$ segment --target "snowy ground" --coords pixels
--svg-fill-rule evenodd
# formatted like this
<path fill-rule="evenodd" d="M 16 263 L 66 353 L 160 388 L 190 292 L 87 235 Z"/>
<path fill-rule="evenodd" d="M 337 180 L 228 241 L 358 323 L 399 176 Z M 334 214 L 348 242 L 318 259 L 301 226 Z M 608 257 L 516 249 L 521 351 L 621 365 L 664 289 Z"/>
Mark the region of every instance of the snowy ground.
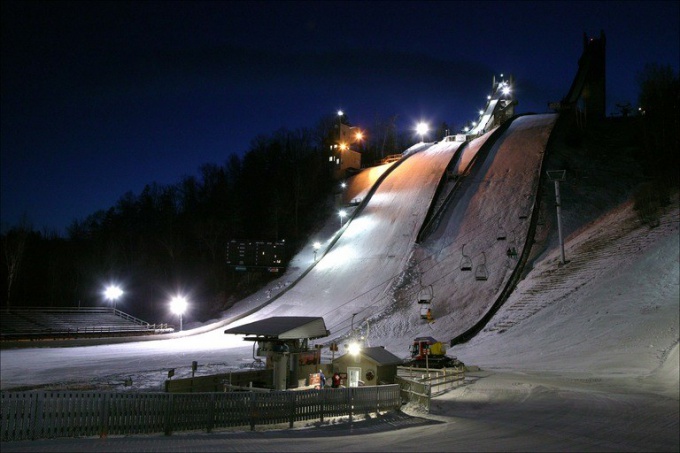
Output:
<path fill-rule="evenodd" d="M 679 202 L 676 194 L 657 229 L 640 225 L 629 201 L 600 190 L 568 199 L 573 204 L 564 207 L 566 265 L 561 265 L 554 229 L 549 220 L 531 268 L 507 302 L 477 337 L 448 351 L 468 365 L 479 365 L 481 371 L 470 374 L 466 386 L 434 399 L 428 416 L 409 406 L 407 412 L 443 422 L 434 424 L 363 422 L 376 429 L 338 431 L 321 428 L 303 430 L 304 434 L 282 433 L 250 438 L 237 449 L 244 451 L 317 451 L 322 436 L 325 450 L 372 451 L 678 451 L 679 359 Z M 419 284 L 439 282 L 436 291 L 438 317 L 433 326 L 420 321 L 413 299 L 398 300 L 390 278 L 409 268 L 406 258 L 382 249 L 366 234 L 382 234 L 385 247 L 408 251 L 424 207 L 408 205 L 432 199 L 431 186 L 410 181 L 416 173 L 432 168 L 425 152 L 414 154 L 393 170 L 370 204 L 337 237 L 338 219 L 333 217 L 292 262 L 285 276 L 238 304 L 219 321 L 162 340 L 68 348 L 26 348 L 1 351 L 1 388 L 108 388 L 124 391 L 159 390 L 171 367 L 179 378 L 190 373 L 191 360 L 198 360 L 200 375 L 248 366 L 253 360 L 251 348 L 238 337 L 222 334 L 229 321 L 269 304 L 263 312 L 237 322 L 283 313 L 306 314 L 311 310 L 295 301 L 307 292 L 321 294 L 311 311 L 315 314 L 334 313 L 327 321 L 332 335 L 347 336 L 347 313 L 379 300 L 380 311 L 370 310 L 359 321 L 372 346 L 381 345 L 404 358 L 411 337 L 430 332 L 445 342 L 470 324 L 457 314 L 474 294 L 495 295 L 500 282 L 486 289 L 457 270 L 462 239 L 470 239 L 470 231 L 480 232 L 474 255 L 477 264 L 482 251 L 495 247 L 496 219 L 503 215 L 508 232 L 523 228 L 514 210 L 527 208 L 519 202 L 535 185 L 536 170 L 530 176 L 522 169 L 527 159 L 510 158 L 517 153 L 511 133 L 491 152 L 493 159 L 478 161 L 490 178 L 479 170 L 474 189 L 461 190 L 454 209 L 443 222 L 449 234 L 437 233 L 419 248 L 444 251 Z M 162 450 L 222 451 L 231 434 L 174 436 Z M 102 444 L 25 443 L 2 443 L 6 451 L 61 451 L 74 448 L 93 451 Z M 351 241 L 364 240 L 360 252 L 385 259 L 338 261 L 332 254 Z M 157 437 L 144 437 L 136 447 L 129 447 L 129 439 L 109 439 L 106 451 L 151 450 L 142 443 Z M 522 175 L 525 186 L 500 188 L 504 198 L 497 200 L 503 172 Z M 515 135 L 534 128 L 534 136 L 544 141 L 540 117 L 516 125 Z M 364 196 L 375 177 L 355 178 L 352 192 Z M 329 251 L 314 267 L 312 242 L 322 240 Z M 490 258 L 487 263 L 497 276 L 513 262 Z M 453 155 L 453 148 L 430 147 L 429 159 Z M 489 220 L 490 228 L 476 227 L 474 217 Z M 416 185 L 420 195 L 403 191 Z M 132 377 L 132 387 L 122 386 L 126 377 Z M 476 306 L 472 311 L 482 312 L 489 303 Z M 495 206 L 499 211 L 483 211 L 482 206 Z M 461 214 L 463 204 L 475 214 Z M 381 276 L 374 282 L 366 274 Z M 392 261 L 402 263 L 389 270 Z"/>

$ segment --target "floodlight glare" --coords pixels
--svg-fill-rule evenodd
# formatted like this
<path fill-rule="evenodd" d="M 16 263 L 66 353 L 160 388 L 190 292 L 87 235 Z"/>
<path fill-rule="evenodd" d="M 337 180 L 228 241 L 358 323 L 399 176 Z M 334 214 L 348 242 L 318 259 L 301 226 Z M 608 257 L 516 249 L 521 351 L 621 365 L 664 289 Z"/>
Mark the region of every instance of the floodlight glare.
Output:
<path fill-rule="evenodd" d="M 423 136 L 428 132 L 429 128 L 428 124 L 424 123 L 425 122 L 421 122 L 417 124 L 416 129 L 416 133 L 422 137 Z"/>
<path fill-rule="evenodd" d="M 340 210 L 338 214 L 339 214 L 340 220 L 340 225 L 342 228 L 343 220 L 343 219 L 347 214 L 345 210 Z"/>
<path fill-rule="evenodd" d="M 179 295 L 171 298 L 170 303 L 170 308 L 172 312 L 176 314 L 181 315 L 185 312 L 188 305 L 186 298 L 183 296 Z"/>
<path fill-rule="evenodd" d="M 342 110 L 338 110 L 337 114 L 339 115 L 337 116 L 343 116 L 344 112 Z"/>
<path fill-rule="evenodd" d="M 105 290 L 104 294 L 107 300 L 111 300 L 114 301 L 121 297 L 123 293 L 123 291 L 116 285 L 109 285 Z"/>
<path fill-rule="evenodd" d="M 115 285 L 110 285 L 105 288 L 104 297 L 111 302 L 113 308 L 115 309 L 117 300 L 123 295 L 123 291 L 119 286 Z"/>
<path fill-rule="evenodd" d="M 170 307 L 171 311 L 179 316 L 180 328 L 179 330 L 182 331 L 183 329 L 183 314 L 186 310 L 188 306 L 188 303 L 185 297 L 181 295 L 178 295 L 171 298 L 170 303 Z"/>
<path fill-rule="evenodd" d="M 354 356 L 358 355 L 360 353 L 361 349 L 361 348 L 360 344 L 356 342 L 353 342 L 349 344 L 348 349 L 349 353 Z"/>

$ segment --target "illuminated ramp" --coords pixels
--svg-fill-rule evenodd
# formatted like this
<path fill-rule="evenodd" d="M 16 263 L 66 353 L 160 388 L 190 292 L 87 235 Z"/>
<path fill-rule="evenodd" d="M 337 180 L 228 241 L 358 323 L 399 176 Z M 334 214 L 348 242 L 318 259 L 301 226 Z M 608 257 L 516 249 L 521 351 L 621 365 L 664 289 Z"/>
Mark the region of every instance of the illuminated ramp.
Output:
<path fill-rule="evenodd" d="M 400 161 L 378 185 L 362 207 L 360 212 L 346 227 L 333 246 L 303 278 L 270 304 L 250 316 L 239 321 L 244 323 L 273 316 L 323 316 L 332 335 L 346 333 L 353 320 L 357 323 L 368 317 L 381 313 L 391 304 L 393 280 L 406 268 L 417 234 L 425 217 L 439 183 L 461 142 L 441 142 L 433 145 L 423 144 L 415 145 L 419 150 Z"/>
<path fill-rule="evenodd" d="M 465 133 L 472 136 L 479 136 L 502 124 L 511 118 L 514 114 L 514 106 L 518 103 L 514 100 L 513 83 L 513 78 L 503 79 L 498 80 L 494 77 L 492 84 L 492 91 L 487 100 L 485 108 L 480 113 L 480 117 L 473 125 L 473 127 Z"/>
<path fill-rule="evenodd" d="M 521 116 L 513 120 L 495 140 L 489 140 L 479 149 L 469 174 L 455 193 L 435 230 L 415 249 L 403 278 L 408 284 L 396 296 L 398 305 L 404 307 L 399 316 L 386 317 L 371 325 L 371 335 L 378 337 L 385 344 L 393 344 L 406 348 L 407 339 L 426 334 L 445 341 L 466 332 L 484 318 L 504 292 L 519 263 L 518 258 L 531 243 L 528 236 L 532 214 L 541 176 L 544 154 L 557 114 Z M 420 318 L 416 303 L 416 296 L 423 287 L 431 287 L 434 295 L 431 307 L 435 322 L 430 324 Z"/>

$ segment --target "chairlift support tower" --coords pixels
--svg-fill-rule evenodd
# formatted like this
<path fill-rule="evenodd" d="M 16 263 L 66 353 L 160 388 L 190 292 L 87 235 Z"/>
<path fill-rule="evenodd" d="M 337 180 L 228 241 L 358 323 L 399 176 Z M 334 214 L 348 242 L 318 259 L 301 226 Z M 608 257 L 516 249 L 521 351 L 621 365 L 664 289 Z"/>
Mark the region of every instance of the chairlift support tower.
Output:
<path fill-rule="evenodd" d="M 561 264 L 566 264 L 561 218 L 561 209 L 560 186 L 560 181 L 566 180 L 566 170 L 549 170 L 546 172 L 549 179 L 554 182 L 555 187 L 556 207 L 557 218 L 558 228 L 558 232 L 561 254 Z"/>

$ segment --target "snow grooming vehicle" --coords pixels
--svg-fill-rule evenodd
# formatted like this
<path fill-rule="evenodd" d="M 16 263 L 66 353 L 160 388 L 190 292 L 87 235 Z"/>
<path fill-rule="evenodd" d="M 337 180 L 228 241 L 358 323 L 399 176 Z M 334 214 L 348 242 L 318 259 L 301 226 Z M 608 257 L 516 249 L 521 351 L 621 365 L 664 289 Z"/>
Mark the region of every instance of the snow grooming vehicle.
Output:
<path fill-rule="evenodd" d="M 464 364 L 454 357 L 450 357 L 446 355 L 446 346 L 432 337 L 427 336 L 415 338 L 410 348 L 411 358 L 404 363 L 404 366 L 419 368 L 424 368 L 428 367 L 437 369 L 463 366 Z"/>

